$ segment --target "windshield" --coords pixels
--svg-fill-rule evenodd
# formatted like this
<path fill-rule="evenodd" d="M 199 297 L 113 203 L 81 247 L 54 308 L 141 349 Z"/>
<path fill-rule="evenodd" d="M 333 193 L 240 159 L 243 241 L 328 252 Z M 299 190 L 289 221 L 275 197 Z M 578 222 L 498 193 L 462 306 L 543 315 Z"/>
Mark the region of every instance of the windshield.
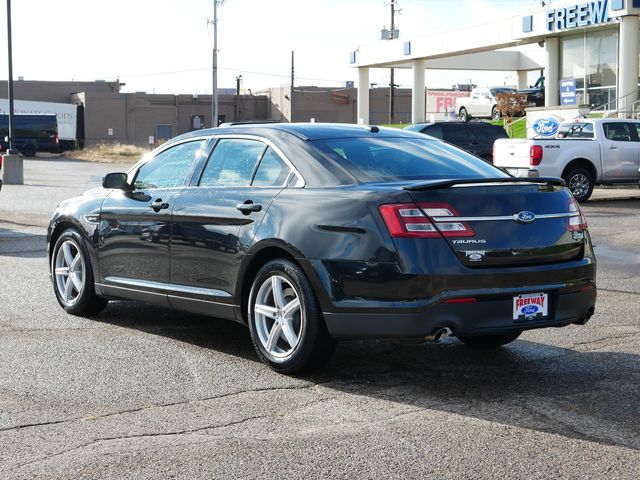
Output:
<path fill-rule="evenodd" d="M 318 140 L 311 142 L 323 152 L 338 162 L 361 182 L 385 182 L 422 179 L 451 179 L 508 177 L 508 175 L 477 157 L 446 143 L 435 140 L 416 138 L 382 138 L 351 138 Z"/>

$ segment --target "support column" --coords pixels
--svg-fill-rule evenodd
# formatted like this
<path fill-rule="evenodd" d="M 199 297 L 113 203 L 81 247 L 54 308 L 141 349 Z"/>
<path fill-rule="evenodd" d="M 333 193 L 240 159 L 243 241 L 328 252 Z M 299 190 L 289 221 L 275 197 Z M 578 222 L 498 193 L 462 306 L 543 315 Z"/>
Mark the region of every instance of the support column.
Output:
<path fill-rule="evenodd" d="M 526 71 L 519 70 L 518 72 L 517 70 L 518 89 L 524 89 L 528 88 L 528 72 Z"/>
<path fill-rule="evenodd" d="M 358 67 L 358 79 L 359 77 L 357 92 L 357 124 L 369 124 L 369 91 L 370 87 L 369 80 L 369 67 Z"/>
<path fill-rule="evenodd" d="M 412 99 L 412 123 L 423 123 L 425 120 L 425 60 L 417 59 L 412 61 L 413 78 Z"/>
<path fill-rule="evenodd" d="M 621 18 L 620 27 L 618 67 L 617 95 L 616 96 L 619 100 L 618 110 L 620 118 L 630 118 L 632 115 L 633 103 L 638 100 L 638 76 L 639 72 L 640 36 L 640 22 L 638 16 L 625 16 Z"/>
<path fill-rule="evenodd" d="M 559 88 L 559 39 L 556 37 L 548 37 L 545 41 L 546 56 L 545 71 L 545 106 L 559 106 L 559 96 L 558 92 Z"/>

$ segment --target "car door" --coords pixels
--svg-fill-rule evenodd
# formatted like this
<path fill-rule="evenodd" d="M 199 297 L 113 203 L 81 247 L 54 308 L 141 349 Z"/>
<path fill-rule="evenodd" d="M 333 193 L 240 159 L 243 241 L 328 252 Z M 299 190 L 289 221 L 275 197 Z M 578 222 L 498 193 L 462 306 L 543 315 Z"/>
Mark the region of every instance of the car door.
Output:
<path fill-rule="evenodd" d="M 481 98 L 482 94 L 481 90 L 473 90 L 468 102 L 468 106 L 467 110 L 469 114 L 473 116 L 477 116 L 480 109 Z"/>
<path fill-rule="evenodd" d="M 618 181 L 625 180 L 634 181 L 638 179 L 638 172 L 640 156 L 640 143 L 638 140 L 638 132 L 634 124 L 627 122 L 603 122 L 602 126 L 604 134 L 601 144 L 602 152 L 603 176 L 605 180 Z"/>
<path fill-rule="evenodd" d="M 171 282 L 170 303 L 176 308 L 228 318 L 234 318 L 233 306 L 238 302 L 233 298 L 240 265 L 255 236 L 256 231 L 273 199 L 291 179 L 292 170 L 281 154 L 273 145 L 256 138 L 225 137 L 218 139 L 197 184 L 184 190 L 177 198 L 172 217 L 173 231 L 171 254 Z"/>
<path fill-rule="evenodd" d="M 207 142 L 206 138 L 182 142 L 161 151 L 130 174 L 130 181 L 134 189 L 129 192 L 114 190 L 106 198 L 101 208 L 99 235 L 99 274 L 101 286 L 105 294 L 140 299 L 162 304 L 168 304 L 166 293 L 170 280 L 170 263 L 169 254 L 171 231 L 171 211 L 176 196 L 188 183 Z"/>

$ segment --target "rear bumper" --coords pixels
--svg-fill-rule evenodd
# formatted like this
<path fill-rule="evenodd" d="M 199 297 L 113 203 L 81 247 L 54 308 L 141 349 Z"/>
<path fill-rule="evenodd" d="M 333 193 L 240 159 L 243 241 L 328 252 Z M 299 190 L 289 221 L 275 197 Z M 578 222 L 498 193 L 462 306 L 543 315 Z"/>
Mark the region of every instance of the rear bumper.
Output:
<path fill-rule="evenodd" d="M 418 312 L 399 309 L 382 313 L 357 313 L 352 310 L 348 313 L 325 312 L 324 316 L 329 332 L 337 339 L 396 338 L 422 337 L 433 334 L 437 330 L 445 327 L 450 329 L 454 335 L 465 336 L 479 335 L 549 327 L 560 327 L 575 323 L 585 323 L 594 311 L 596 298 L 596 287 L 592 284 L 560 288 L 556 285 L 541 285 L 525 289 L 519 288 L 509 292 L 503 291 L 499 293 L 475 292 L 476 303 L 443 303 L 444 299 Z M 527 292 L 549 292 L 549 315 L 544 319 L 529 321 L 516 321 L 512 320 L 513 295 Z M 362 309 L 370 311 L 371 307 L 363 300 Z"/>

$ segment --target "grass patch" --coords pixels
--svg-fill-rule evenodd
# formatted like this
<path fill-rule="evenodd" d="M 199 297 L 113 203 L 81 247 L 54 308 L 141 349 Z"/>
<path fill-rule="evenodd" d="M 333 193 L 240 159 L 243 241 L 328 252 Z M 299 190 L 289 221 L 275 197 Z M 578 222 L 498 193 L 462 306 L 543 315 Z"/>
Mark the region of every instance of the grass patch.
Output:
<path fill-rule="evenodd" d="M 147 149 L 138 146 L 115 143 L 103 143 L 82 149 L 64 152 L 64 156 L 71 159 L 107 163 L 134 163 L 140 159 L 144 154 L 149 153 Z"/>
<path fill-rule="evenodd" d="M 382 124 L 378 126 L 385 127 L 395 128 L 402 129 L 408 125 L 409 124 Z"/>
<path fill-rule="evenodd" d="M 527 138 L 526 125 L 526 120 L 523 116 L 522 119 L 518 118 L 514 120 L 514 121 L 510 127 L 506 129 L 508 135 L 512 138 Z M 504 119 L 499 119 L 497 120 L 492 120 L 489 122 L 493 125 L 504 127 Z"/>

